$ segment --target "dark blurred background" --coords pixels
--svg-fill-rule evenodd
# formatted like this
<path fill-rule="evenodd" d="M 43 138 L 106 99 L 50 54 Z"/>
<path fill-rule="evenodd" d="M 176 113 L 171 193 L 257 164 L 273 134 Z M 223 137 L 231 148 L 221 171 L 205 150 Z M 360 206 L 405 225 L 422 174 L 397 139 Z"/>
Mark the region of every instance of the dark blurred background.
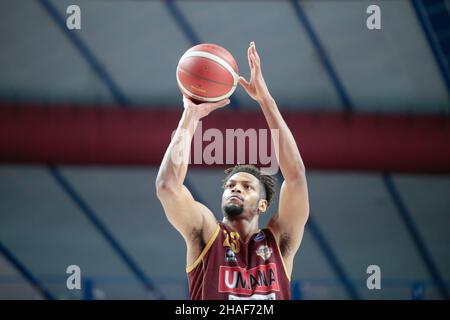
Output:
<path fill-rule="evenodd" d="M 293 299 L 449 299 L 450 282 L 450 98 L 450 0 L 323 1 L 266 1 L 2 0 L 0 6 L 0 299 L 186 299 L 188 291 L 185 270 L 185 243 L 170 225 L 155 194 L 154 184 L 160 160 L 182 113 L 181 95 L 176 85 L 175 70 L 180 56 L 193 45 L 203 42 L 216 43 L 228 49 L 235 57 L 242 75 L 249 77 L 246 50 L 250 41 L 256 42 L 268 86 L 296 138 L 306 164 L 312 213 L 291 275 Z M 191 165 L 186 182 L 197 200 L 209 206 L 219 220 L 223 166 Z M 255 127 L 251 119 L 262 116 L 257 104 L 238 87 L 227 110 L 217 110 L 216 119 L 224 119 L 221 128 L 232 128 L 237 117 L 244 126 Z M 66 267 L 78 264 L 82 274 L 82 290 L 66 289 Z M 381 8 L 381 30 L 368 30 L 366 8 L 373 3 Z M 74 4 L 81 8 L 81 30 L 67 30 L 67 6 Z M 381 270 L 381 290 L 369 290 L 366 285 L 368 265 L 378 265 Z M 276 208 L 276 203 L 262 222 L 263 227 Z"/>

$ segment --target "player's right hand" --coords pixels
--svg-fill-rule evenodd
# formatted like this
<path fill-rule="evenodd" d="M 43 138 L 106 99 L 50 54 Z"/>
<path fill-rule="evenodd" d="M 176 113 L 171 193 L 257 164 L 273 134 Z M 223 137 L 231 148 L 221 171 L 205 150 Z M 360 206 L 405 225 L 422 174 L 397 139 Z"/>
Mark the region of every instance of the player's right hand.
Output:
<path fill-rule="evenodd" d="M 220 101 L 212 103 L 210 102 L 195 104 L 194 102 L 184 95 L 183 96 L 183 102 L 185 110 L 192 112 L 192 113 L 197 120 L 199 120 L 208 115 L 213 111 L 219 108 L 221 108 L 229 104 L 231 100 L 227 99 L 224 99 Z"/>

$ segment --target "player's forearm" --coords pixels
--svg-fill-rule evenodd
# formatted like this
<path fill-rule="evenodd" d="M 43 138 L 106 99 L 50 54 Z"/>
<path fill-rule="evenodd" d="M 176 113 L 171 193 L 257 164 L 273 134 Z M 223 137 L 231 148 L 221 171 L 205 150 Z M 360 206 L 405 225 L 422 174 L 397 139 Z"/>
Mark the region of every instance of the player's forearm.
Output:
<path fill-rule="evenodd" d="M 199 121 L 188 109 L 185 109 L 179 123 L 176 131 L 167 149 L 160 167 L 156 181 L 157 189 L 160 190 L 168 189 L 175 190 L 182 187 L 187 171 L 190 154 L 190 148 L 192 139 Z"/>
<path fill-rule="evenodd" d="M 281 170 L 286 181 L 298 181 L 299 179 L 303 179 L 305 172 L 305 167 L 295 140 L 289 128 L 283 118 L 274 99 L 269 95 L 258 101 L 264 114 L 266 120 L 270 129 L 278 130 L 279 138 L 279 146 L 278 153 L 276 154 Z"/>

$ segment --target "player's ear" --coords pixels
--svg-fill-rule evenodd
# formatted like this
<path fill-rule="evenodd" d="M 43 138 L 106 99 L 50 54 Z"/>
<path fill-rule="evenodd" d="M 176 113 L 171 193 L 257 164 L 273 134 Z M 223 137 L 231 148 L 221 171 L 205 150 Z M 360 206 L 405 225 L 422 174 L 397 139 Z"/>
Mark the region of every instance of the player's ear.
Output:
<path fill-rule="evenodd" d="M 261 214 L 265 213 L 268 207 L 268 203 L 266 199 L 260 199 L 259 202 L 258 207 L 260 214 Z"/>

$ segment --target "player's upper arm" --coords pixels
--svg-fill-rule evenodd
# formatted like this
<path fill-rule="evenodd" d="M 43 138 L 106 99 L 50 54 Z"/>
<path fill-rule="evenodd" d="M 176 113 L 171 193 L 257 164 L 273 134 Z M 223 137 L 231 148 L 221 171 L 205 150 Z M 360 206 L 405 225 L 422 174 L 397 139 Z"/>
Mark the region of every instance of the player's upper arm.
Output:
<path fill-rule="evenodd" d="M 215 228 L 216 220 L 212 212 L 205 206 L 195 200 L 189 190 L 184 185 L 177 190 L 157 190 L 157 195 L 164 209 L 166 215 L 169 221 L 182 235 L 188 242 L 195 233 L 203 231 L 205 227 Z"/>
<path fill-rule="evenodd" d="M 270 226 L 280 240 L 280 244 L 283 245 L 283 240 L 288 250 L 288 254 L 295 254 L 299 246 L 302 239 L 304 230 L 309 214 L 309 203 L 306 176 L 302 175 L 301 179 L 294 181 L 284 181 L 281 188 L 280 193 L 278 214 L 273 217 L 269 223 Z"/>

